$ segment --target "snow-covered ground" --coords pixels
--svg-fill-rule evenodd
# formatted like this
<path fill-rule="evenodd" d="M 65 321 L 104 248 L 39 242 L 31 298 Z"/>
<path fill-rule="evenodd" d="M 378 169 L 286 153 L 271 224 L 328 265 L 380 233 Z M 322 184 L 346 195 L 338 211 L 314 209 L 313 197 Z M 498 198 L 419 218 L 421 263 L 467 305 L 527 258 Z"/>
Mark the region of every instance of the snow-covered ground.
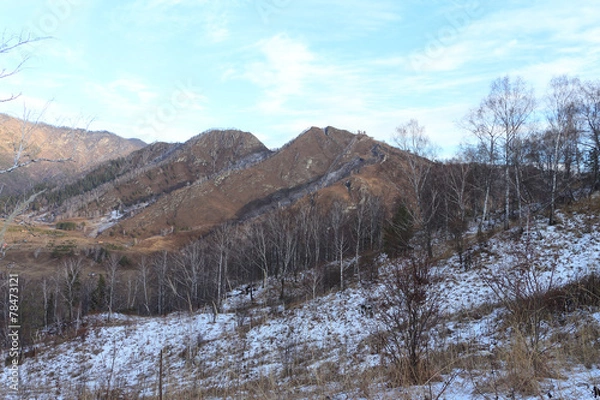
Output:
<path fill-rule="evenodd" d="M 108 324 L 106 315 L 89 316 L 87 333 L 79 338 L 40 348 L 36 356 L 24 359 L 20 368 L 21 386 L 26 398 L 47 399 L 73 398 L 73 394 L 89 390 L 115 388 L 141 395 L 156 396 L 161 352 L 165 390 L 172 394 L 179 388 L 221 388 L 225 394 L 228 388 L 268 379 L 282 386 L 293 376 L 305 376 L 305 386 L 296 388 L 295 398 L 318 398 L 319 393 L 337 399 L 372 399 L 417 398 L 440 394 L 440 399 L 494 398 L 496 393 L 482 394 L 478 385 L 486 376 L 457 368 L 444 374 L 444 381 L 421 387 L 401 389 L 390 388 L 383 382 L 372 382 L 368 388 L 361 382 L 328 382 L 325 373 L 343 380 L 343 376 L 368 376 L 368 370 L 380 363 L 380 356 L 373 351 L 370 339 L 378 327 L 377 319 L 365 312 L 364 307 L 382 287 L 378 284 L 355 286 L 286 308 L 272 300 L 274 288 L 256 290 L 252 304 L 249 295 L 234 291 L 224 306 L 224 312 L 214 317 L 211 312 L 178 313 L 163 317 L 141 317 L 117 315 Z M 443 298 L 442 309 L 446 317 L 440 330 L 446 331 L 445 343 L 469 343 L 480 351 L 483 358 L 507 340 L 497 328 L 503 311 L 498 308 L 485 314 L 475 316 L 470 313 L 473 308 L 498 301 L 485 282 L 488 277 L 506 270 L 524 257 L 539 266 L 538 278 L 555 285 L 563 284 L 593 272 L 600 273 L 600 223 L 583 215 L 560 216 L 564 223 L 548 228 L 542 221 L 532 224 L 532 234 L 516 236 L 514 232 L 503 232 L 490 239 L 485 247 L 478 247 L 468 271 L 459 266 L 457 257 L 451 257 L 436 267 L 443 280 L 438 286 Z M 600 360 L 590 365 L 564 365 L 559 377 L 542 381 L 542 392 L 563 399 L 592 399 L 592 385 L 600 386 Z M 600 326 L 600 311 L 587 310 L 562 327 L 567 333 L 576 331 L 579 320 Z M 0 377 L 5 382 L 9 380 L 10 371 L 6 367 Z"/>

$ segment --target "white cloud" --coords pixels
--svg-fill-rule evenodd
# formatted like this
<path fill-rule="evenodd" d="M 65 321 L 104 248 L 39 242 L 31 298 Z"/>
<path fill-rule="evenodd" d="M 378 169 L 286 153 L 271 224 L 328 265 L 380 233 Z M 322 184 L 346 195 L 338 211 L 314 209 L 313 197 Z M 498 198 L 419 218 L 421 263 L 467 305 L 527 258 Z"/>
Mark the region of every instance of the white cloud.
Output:
<path fill-rule="evenodd" d="M 154 0 L 149 2 L 144 0 L 139 0 L 133 3 L 126 3 L 112 10 L 110 28 L 121 32 L 128 37 L 134 38 L 140 41 L 158 43 L 172 41 L 179 43 L 187 42 L 189 37 L 195 45 L 220 43 L 230 38 L 229 21 L 229 14 L 230 10 L 225 2 L 219 1 L 197 0 Z"/>
<path fill-rule="evenodd" d="M 445 38 L 443 34 L 444 30 L 452 31 L 453 26 L 450 22 L 433 33 L 431 38 L 425 47 L 411 54 L 409 58 L 410 64 L 418 72 L 429 72 L 452 71 L 472 68 L 483 63 L 496 63 L 500 69 L 505 67 L 505 63 L 520 64 L 521 59 L 528 57 L 538 57 L 546 51 L 548 59 L 565 46 L 576 44 L 583 47 L 597 45 L 600 41 L 596 24 L 600 16 L 599 10 L 556 2 L 552 5 L 539 1 L 529 5 L 496 10 L 486 10 L 482 2 L 483 12 L 477 18 L 465 19 L 460 29 L 454 29 L 454 35 Z"/>
<path fill-rule="evenodd" d="M 120 78 L 107 83 L 85 82 L 84 89 L 88 96 L 95 98 L 98 102 L 106 107 L 113 108 L 120 111 L 122 113 L 125 109 L 129 112 L 135 112 L 143 108 L 145 104 L 149 103 L 158 97 L 158 93 L 143 82 L 134 78 Z"/>
<path fill-rule="evenodd" d="M 264 112 L 271 113 L 281 111 L 286 101 L 292 96 L 304 94 L 309 80 L 315 71 L 314 61 L 316 57 L 303 43 L 292 39 L 285 35 L 281 34 L 259 41 L 255 47 L 260 54 L 260 60 L 251 62 L 243 73 L 243 77 L 256 85 L 264 91 L 264 97 L 259 100 L 258 108 Z"/>
<path fill-rule="evenodd" d="M 208 14 L 205 18 L 204 29 L 204 33 L 207 38 L 213 43 L 218 43 L 222 42 L 226 40 L 230 37 L 230 32 L 228 28 L 228 19 L 225 12 L 216 11 Z"/>
<path fill-rule="evenodd" d="M 304 9 L 311 13 L 311 18 L 319 20 L 319 16 L 326 16 L 330 19 L 327 23 L 342 27 L 343 33 L 347 35 L 359 36 L 365 33 L 365 31 L 373 31 L 382 29 L 390 24 L 399 24 L 403 19 L 402 11 L 403 6 L 400 2 L 393 0 L 373 0 L 367 2 L 363 0 L 313 0 L 304 2 Z"/>

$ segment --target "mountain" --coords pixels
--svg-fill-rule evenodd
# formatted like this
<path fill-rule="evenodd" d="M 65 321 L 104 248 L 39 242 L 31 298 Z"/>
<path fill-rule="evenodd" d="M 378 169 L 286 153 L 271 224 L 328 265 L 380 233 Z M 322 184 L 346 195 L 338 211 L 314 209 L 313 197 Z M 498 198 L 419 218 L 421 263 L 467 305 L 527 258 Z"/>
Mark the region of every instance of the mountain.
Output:
<path fill-rule="evenodd" d="M 157 240 L 170 249 L 186 242 L 188 237 L 204 234 L 213 227 L 227 221 L 252 218 L 274 208 L 287 206 L 317 193 L 322 198 L 334 197 L 360 199 L 361 193 L 368 191 L 383 197 L 388 203 L 394 200 L 399 192 L 395 183 L 405 155 L 400 151 L 363 134 L 357 134 L 331 127 L 322 128 L 312 127 L 277 151 L 270 151 L 251 133 L 233 130 L 205 132 L 182 144 L 154 144 L 132 153 L 123 160 L 123 164 L 115 178 L 62 202 L 56 213 L 61 218 L 85 217 L 92 218 L 118 212 L 119 218 L 114 220 L 110 228 L 105 224 L 93 233 L 140 240 L 154 238 L 147 244 L 155 247 Z"/>
<path fill-rule="evenodd" d="M 64 159 L 70 159 L 70 161 L 55 163 L 50 162 L 34 163 L 24 168 L 20 168 L 2 177 L 5 194 L 25 190 L 39 183 L 49 183 L 62 182 L 73 179 L 91 170 L 96 166 L 109 160 L 124 156 L 145 146 L 144 142 L 138 139 L 125 139 L 107 131 L 88 131 L 66 127 L 58 127 L 42 123 L 31 123 L 0 113 L 0 169 L 8 168 L 14 164 L 15 146 L 22 142 L 26 145 L 20 161 L 25 161 L 29 158 Z"/>
<path fill-rule="evenodd" d="M 369 137 L 330 127 L 312 127 L 278 150 L 270 151 L 251 133 L 234 130 L 210 130 L 182 143 L 157 143 L 97 166 L 84 176 L 47 191 L 6 230 L 7 251 L 3 261 L 11 277 L 23 276 L 18 300 L 23 316 L 18 337 L 24 352 L 8 351 L 3 377 L 9 381 L 18 371 L 21 394 L 34 398 L 83 397 L 130 398 L 161 396 L 164 389 L 172 399 L 209 398 L 501 398 L 588 398 L 597 394 L 600 356 L 599 197 L 592 194 L 555 211 L 556 222 L 549 225 L 543 211 L 529 213 L 526 222 L 513 220 L 511 229 L 501 229 L 501 203 L 490 210 L 489 224 L 480 224 L 475 208 L 482 196 L 474 165 L 432 162 L 401 151 Z M 432 214 L 438 227 L 430 238 L 427 225 L 415 226 L 407 208 L 420 206 L 415 199 L 434 208 L 437 197 L 440 213 Z M 423 196 L 411 198 L 408 183 L 422 165 L 431 179 Z M 393 256 L 395 238 L 400 238 L 400 257 Z M 14 284 L 0 286 L 7 299 Z M 0 314 L 6 316 L 13 303 L 6 303 Z M 56 380 L 56 369 L 61 369 L 62 380 Z M 460 211 L 472 216 L 459 220 Z M 457 203 L 458 194 L 469 200 Z"/>

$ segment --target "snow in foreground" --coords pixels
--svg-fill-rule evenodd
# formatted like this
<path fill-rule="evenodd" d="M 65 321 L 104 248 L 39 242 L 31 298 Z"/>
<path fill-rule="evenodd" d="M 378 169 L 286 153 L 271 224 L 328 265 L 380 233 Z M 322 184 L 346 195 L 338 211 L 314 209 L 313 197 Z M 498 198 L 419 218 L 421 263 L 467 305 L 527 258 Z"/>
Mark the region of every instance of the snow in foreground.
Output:
<path fill-rule="evenodd" d="M 370 337 L 377 328 L 376 319 L 365 313 L 363 307 L 381 287 L 373 286 L 354 287 L 288 308 L 269 302 L 270 292 L 260 288 L 255 295 L 253 308 L 246 313 L 237 311 L 251 303 L 248 295 L 237 294 L 229 298 L 224 311 L 214 321 L 211 313 L 178 313 L 163 317 L 113 316 L 112 323 L 106 323 L 106 315 L 89 317 L 87 335 L 68 341 L 39 349 L 35 357 L 24 359 L 20 367 L 21 385 L 27 398 L 48 399 L 72 398 L 72 394 L 88 390 L 119 388 L 143 395 L 156 395 L 161 350 L 163 354 L 164 386 L 172 394 L 177 388 L 208 387 L 225 389 L 267 378 L 283 385 L 292 376 L 302 374 L 308 377 L 305 387 L 296 388 L 296 398 L 315 398 L 315 393 L 326 393 L 332 398 L 410 398 L 443 391 L 441 398 L 454 399 L 486 398 L 479 394 L 472 372 L 456 370 L 448 374 L 446 382 L 436 382 L 425 388 L 391 389 L 381 382 L 374 382 L 369 391 L 347 382 L 328 382 L 325 390 L 315 383 L 322 381 L 324 372 L 334 370 L 336 377 L 359 376 L 380 363 L 380 358 L 369 344 Z M 502 340 L 495 332 L 498 312 L 476 318 L 454 318 L 462 312 L 495 300 L 482 278 L 513 263 L 515 242 L 498 236 L 490 241 L 476 266 L 465 272 L 454 257 L 438 267 L 446 278 L 439 286 L 445 302 L 443 308 L 448 320 L 443 328 L 448 330 L 447 342 L 467 342 L 479 344 L 483 355 Z M 561 284 L 598 270 L 600 263 L 600 233 L 596 222 L 592 229 L 581 229 L 587 224 L 585 216 L 575 216 L 566 220 L 562 227 L 545 227 L 542 223 L 536 231 L 535 252 L 540 263 L 548 265 L 545 278 Z M 544 381 L 541 386 L 544 392 L 553 394 L 553 398 L 576 399 L 593 398 L 592 385 L 600 385 L 600 368 L 596 365 L 565 367 L 561 377 Z M 600 312 L 590 309 L 585 317 L 600 326 Z M 1 379 L 7 383 L 10 371 L 4 367 Z"/>

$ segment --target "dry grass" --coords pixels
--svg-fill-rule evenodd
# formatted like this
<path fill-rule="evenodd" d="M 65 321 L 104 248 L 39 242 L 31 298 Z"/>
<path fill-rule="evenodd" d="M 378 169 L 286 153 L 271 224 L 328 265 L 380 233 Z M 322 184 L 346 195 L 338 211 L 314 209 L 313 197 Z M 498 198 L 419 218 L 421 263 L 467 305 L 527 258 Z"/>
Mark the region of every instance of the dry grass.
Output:
<path fill-rule="evenodd" d="M 566 326 L 575 326 L 574 330 L 566 329 L 559 330 L 552 335 L 549 340 L 556 345 L 555 355 L 557 360 L 563 365 L 574 364 L 582 365 L 589 369 L 600 364 L 600 324 L 592 318 L 587 318 L 582 315 L 576 315 Z"/>
<path fill-rule="evenodd" d="M 541 395 L 540 382 L 548 378 L 560 379 L 560 372 L 574 364 L 593 368 L 600 361 L 600 324 L 591 318 L 583 318 L 588 312 L 600 306 L 600 277 L 591 275 L 563 287 L 555 287 L 532 298 L 519 299 L 520 304 L 510 304 L 514 308 L 520 310 L 516 318 L 503 318 L 504 323 L 494 324 L 490 328 L 493 332 L 485 333 L 507 339 L 492 351 L 488 351 L 474 339 L 458 341 L 452 331 L 441 330 L 449 320 L 440 321 L 436 328 L 438 341 L 426 354 L 427 377 L 417 389 L 430 398 L 443 398 L 444 382 L 450 382 L 457 371 L 470 378 L 476 393 L 485 398 Z M 238 399 L 321 399 L 332 398 L 342 393 L 348 398 L 381 398 L 382 394 L 403 386 L 408 387 L 409 371 L 400 364 L 394 368 L 384 365 L 366 368 L 350 367 L 359 364 L 352 359 L 355 355 L 342 348 L 335 359 L 329 356 L 336 352 L 331 349 L 317 349 L 297 338 L 281 344 L 276 355 L 278 365 L 269 375 L 249 376 L 241 365 L 224 365 L 209 370 L 193 362 L 187 363 L 186 376 L 169 376 L 164 379 L 169 384 L 167 394 L 163 397 L 174 400 L 219 398 Z M 147 382 L 133 388 L 116 387 L 112 389 L 102 388 L 93 392 L 81 386 L 67 389 L 78 399 L 159 399 L 156 382 Z M 237 327 L 233 335 L 243 342 L 249 331 L 277 316 L 279 290 L 275 285 L 267 296 L 274 300 L 271 314 L 252 317 L 255 305 L 248 305 L 238 310 Z M 541 319 L 552 328 L 551 334 L 532 347 L 530 332 L 524 327 L 533 304 L 541 312 Z M 489 317 L 501 304 L 484 304 L 476 308 L 463 311 L 450 317 L 453 323 L 464 324 Z M 382 354 L 381 336 L 374 334 L 365 339 L 359 346 L 358 353 L 362 355 Z M 290 281 L 286 289 L 290 295 L 299 293 L 297 303 L 288 304 L 288 308 L 301 305 L 299 297 L 307 297 L 303 283 L 294 284 Z M 202 350 L 201 345 L 183 351 L 179 356 L 187 361 L 199 360 Z M 409 390 L 399 389 L 394 398 L 414 398 Z M 214 356 L 230 358 L 231 354 L 220 353 Z M 222 383 L 215 383 L 217 374 Z M 233 354 L 240 349 L 229 349 Z M 144 390 L 148 390 L 144 396 L 139 395 Z M 63 393 L 68 391 L 63 385 Z"/>

